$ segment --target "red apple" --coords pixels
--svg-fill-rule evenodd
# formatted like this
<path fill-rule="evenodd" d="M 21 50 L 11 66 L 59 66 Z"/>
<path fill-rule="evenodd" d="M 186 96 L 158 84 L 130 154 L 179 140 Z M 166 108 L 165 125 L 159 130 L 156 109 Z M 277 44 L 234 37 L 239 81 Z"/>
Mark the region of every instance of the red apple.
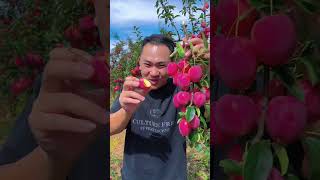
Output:
<path fill-rule="evenodd" d="M 139 80 L 139 87 L 144 90 L 146 90 L 150 89 L 151 85 L 150 81 L 146 80 L 148 79 L 143 79 L 143 78 Z"/>

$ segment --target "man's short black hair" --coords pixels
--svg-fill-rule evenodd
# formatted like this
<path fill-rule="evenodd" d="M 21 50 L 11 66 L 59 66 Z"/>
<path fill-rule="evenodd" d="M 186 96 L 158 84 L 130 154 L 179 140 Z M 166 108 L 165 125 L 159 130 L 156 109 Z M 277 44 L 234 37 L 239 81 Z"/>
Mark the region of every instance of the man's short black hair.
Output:
<path fill-rule="evenodd" d="M 162 44 L 168 47 L 172 54 L 174 51 L 175 45 L 174 41 L 170 38 L 161 34 L 153 34 L 153 35 L 146 37 L 143 41 L 142 48 L 148 43 L 149 43 L 153 44 L 158 45 Z"/>

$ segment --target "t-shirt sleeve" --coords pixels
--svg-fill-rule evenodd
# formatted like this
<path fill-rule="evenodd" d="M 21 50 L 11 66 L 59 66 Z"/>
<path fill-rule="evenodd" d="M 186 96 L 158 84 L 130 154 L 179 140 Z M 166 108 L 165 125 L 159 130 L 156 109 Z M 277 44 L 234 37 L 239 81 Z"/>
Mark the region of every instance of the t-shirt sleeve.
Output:
<path fill-rule="evenodd" d="M 110 112 L 110 113 L 114 113 L 121 109 L 121 105 L 119 101 L 119 95 L 114 101 L 111 107 Z"/>
<path fill-rule="evenodd" d="M 37 143 L 35 139 L 34 138 L 28 123 L 28 117 L 31 112 L 33 103 L 37 96 L 39 92 L 41 81 L 41 77 L 39 76 L 35 81 L 32 94 L 28 99 L 25 107 L 23 111 L 17 118 L 14 125 L 12 130 L 9 135 L 4 144 L 0 145 L 0 165 L 6 164 L 10 163 L 15 162 L 28 154 L 32 151 L 37 147 Z"/>

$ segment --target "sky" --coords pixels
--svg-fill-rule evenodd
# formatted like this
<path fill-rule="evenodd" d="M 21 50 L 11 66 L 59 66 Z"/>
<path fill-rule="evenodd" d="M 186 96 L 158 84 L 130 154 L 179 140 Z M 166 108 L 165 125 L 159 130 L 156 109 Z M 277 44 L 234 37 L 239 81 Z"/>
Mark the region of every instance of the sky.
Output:
<path fill-rule="evenodd" d="M 155 6 L 156 0 L 112 0 L 110 2 L 110 48 L 112 49 L 116 42 L 114 35 L 116 32 L 118 36 L 119 34 L 120 39 L 124 40 L 128 37 L 134 38 L 136 36 L 132 33 L 133 31 L 133 27 L 137 26 L 142 33 L 143 36 L 147 36 L 153 34 L 160 34 L 160 27 L 165 27 L 164 21 L 160 21 L 157 16 L 156 10 Z M 183 20 L 187 20 L 187 17 L 183 17 L 179 12 L 182 8 L 182 0 L 168 0 L 169 4 L 177 6 L 173 14 L 179 14 L 182 16 L 174 20 L 178 23 L 177 24 L 181 24 Z M 181 25 L 177 25 L 178 28 Z"/>

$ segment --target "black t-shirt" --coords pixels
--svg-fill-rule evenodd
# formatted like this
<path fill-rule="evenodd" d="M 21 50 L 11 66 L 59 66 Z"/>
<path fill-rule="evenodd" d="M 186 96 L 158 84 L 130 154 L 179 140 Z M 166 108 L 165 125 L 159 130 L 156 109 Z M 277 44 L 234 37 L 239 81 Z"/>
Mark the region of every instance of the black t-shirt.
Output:
<path fill-rule="evenodd" d="M 160 88 L 149 93 L 133 115 L 127 126 L 126 131 L 123 166 L 121 172 L 123 180 L 186 180 L 187 176 L 186 167 L 187 169 L 186 154 L 186 143 L 185 138 L 180 135 L 177 122 L 178 118 L 177 110 L 174 106 L 173 101 L 173 96 L 178 92 L 178 88 L 173 84 L 171 79 L 168 79 L 167 84 Z M 117 111 L 121 108 L 118 97 L 111 108 L 111 114 Z"/>
<path fill-rule="evenodd" d="M 41 83 L 41 76 L 35 82 L 32 95 L 30 96 L 28 101 L 24 110 L 17 119 L 15 123 L 14 127 L 6 141 L 3 145 L 0 145 L 0 166 L 6 164 L 10 163 L 15 162 L 22 158 L 31 152 L 37 147 L 37 143 L 33 136 L 28 123 L 28 117 L 32 109 L 32 105 L 37 96 L 38 95 Z M 82 154 L 80 158 L 75 164 L 67 179 L 70 180 L 91 180 L 93 179 L 98 180 L 109 179 L 110 176 L 109 171 L 109 139 L 108 132 L 109 128 L 105 128 L 106 132 L 102 135 Z"/>

